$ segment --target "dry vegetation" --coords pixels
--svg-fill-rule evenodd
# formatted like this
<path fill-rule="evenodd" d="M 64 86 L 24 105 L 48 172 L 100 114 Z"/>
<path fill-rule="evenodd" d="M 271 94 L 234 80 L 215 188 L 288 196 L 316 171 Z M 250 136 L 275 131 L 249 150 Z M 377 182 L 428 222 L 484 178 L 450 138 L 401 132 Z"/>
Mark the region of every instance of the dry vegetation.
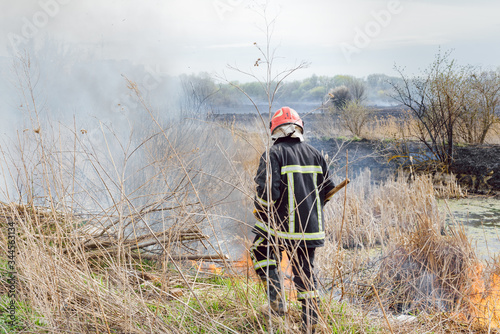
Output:
<path fill-rule="evenodd" d="M 263 288 L 255 279 L 244 251 L 233 242 L 244 247 L 252 221 L 253 176 L 259 156 L 265 146 L 260 133 L 227 125 L 207 124 L 201 121 L 161 123 L 138 94 L 139 100 L 150 120 L 132 136 L 116 133 L 102 124 L 100 128 L 57 131 L 39 119 L 33 102 L 28 127 L 16 144 L 2 149 L 5 202 L 0 204 L 0 292 L 0 332 L 8 333 L 299 333 L 299 307 L 289 286 L 287 292 L 290 311 L 284 318 L 269 318 L 260 310 L 266 299 Z M 437 209 L 436 192 L 429 176 L 418 176 L 410 180 L 403 175 L 375 186 L 368 171 L 358 177 L 326 207 L 328 239 L 316 258 L 321 284 L 321 331 L 325 333 L 426 333 L 489 332 L 499 325 L 496 303 L 497 264 L 485 268 L 478 260 L 466 236 L 459 226 L 448 226 Z M 392 119 L 380 123 L 384 130 L 371 131 L 397 134 L 401 125 Z M 9 227 L 15 229 L 15 254 L 10 259 L 11 231 Z M 17 323 L 9 324 L 11 304 L 15 306 Z M 460 190 L 444 187 L 441 196 Z M 16 294 L 13 299 L 7 295 L 14 285 Z M 16 279 L 15 285 L 8 279 L 14 270 Z M 129 81 L 132 92 L 138 88 Z"/>
<path fill-rule="evenodd" d="M 75 130 L 70 146 L 79 148 L 69 153 L 41 134 L 33 132 L 26 133 L 20 154 L 25 162 L 17 165 L 13 150 L 3 157 L 10 162 L 9 172 L 24 181 L 15 188 L 11 201 L 1 204 L 1 245 L 2 259 L 8 259 L 8 223 L 13 223 L 17 232 L 15 266 L 17 274 L 16 297 L 17 326 L 8 325 L 8 264 L 2 260 L 2 311 L 0 327 L 3 332 L 148 333 L 229 333 L 268 332 L 271 326 L 275 332 L 299 332 L 299 307 L 289 290 L 290 313 L 284 318 L 268 319 L 260 310 L 266 298 L 263 289 L 254 279 L 250 267 L 223 259 L 206 265 L 207 260 L 185 261 L 186 256 L 228 254 L 228 249 L 220 246 L 228 236 L 218 230 L 239 227 L 242 245 L 251 220 L 247 215 L 252 194 L 252 175 L 263 144 L 255 134 L 250 135 L 235 127 L 184 125 L 165 127 L 130 151 L 139 156 L 121 153 L 128 158 L 121 160 L 110 153 L 99 155 L 90 142 L 84 142 Z M 405 176 L 374 186 L 368 171 L 354 180 L 345 194 L 340 194 L 326 207 L 329 235 L 327 246 L 321 250 L 317 260 L 322 284 L 321 318 L 324 332 L 382 333 L 389 329 L 395 332 L 455 332 L 487 327 L 492 322 L 484 321 L 484 299 L 476 299 L 472 293 L 482 275 L 477 273 L 478 262 L 463 232 L 446 226 L 436 207 L 435 192 L 429 176 L 418 177 L 409 184 Z M 85 160 L 94 168 L 84 176 L 81 172 Z M 405 322 L 396 316 L 409 313 L 417 316 Z M 245 252 L 240 252 L 230 260 L 238 260 Z M 116 178 L 107 174 L 108 168 L 116 173 Z M 481 295 L 489 294 L 484 287 Z"/>
<path fill-rule="evenodd" d="M 369 314 L 377 314 L 382 319 L 381 306 L 392 316 L 385 324 L 398 332 L 432 332 L 436 333 L 475 332 L 487 331 L 492 322 L 496 325 L 498 307 L 496 303 L 498 285 L 490 284 L 488 290 L 484 286 L 485 272 L 460 225 L 447 226 L 437 207 L 434 187 L 431 178 L 427 176 L 418 177 L 410 183 L 403 177 L 375 186 L 370 182 L 368 171 L 350 184 L 347 194 L 345 214 L 343 213 L 344 198 L 338 197 L 326 209 L 331 238 L 319 257 L 320 276 L 328 278 L 325 287 L 334 298 L 348 301 L 360 307 Z M 395 321 L 403 315 L 413 315 L 410 321 Z"/>

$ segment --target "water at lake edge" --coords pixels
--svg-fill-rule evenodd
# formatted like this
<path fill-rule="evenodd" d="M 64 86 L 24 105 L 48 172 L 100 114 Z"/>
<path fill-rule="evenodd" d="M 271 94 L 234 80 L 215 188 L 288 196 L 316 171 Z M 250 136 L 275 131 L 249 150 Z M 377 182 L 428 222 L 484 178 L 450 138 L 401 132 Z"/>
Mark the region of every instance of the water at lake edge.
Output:
<path fill-rule="evenodd" d="M 500 199 L 496 198 L 478 197 L 473 196 L 469 198 L 460 199 L 438 200 L 439 206 L 441 211 L 446 214 L 447 222 L 452 224 L 456 223 L 461 224 L 465 227 L 466 232 L 473 246 L 477 249 L 477 253 L 481 259 L 489 259 L 500 253 Z M 450 211 L 453 216 L 451 219 Z"/>

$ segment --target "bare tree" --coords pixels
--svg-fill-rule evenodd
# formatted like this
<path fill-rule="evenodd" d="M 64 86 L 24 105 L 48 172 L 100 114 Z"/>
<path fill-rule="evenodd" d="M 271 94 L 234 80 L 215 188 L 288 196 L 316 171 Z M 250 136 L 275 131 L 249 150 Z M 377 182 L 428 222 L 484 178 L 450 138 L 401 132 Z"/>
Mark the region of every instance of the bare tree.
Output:
<path fill-rule="evenodd" d="M 257 49 L 260 56 L 256 60 L 253 64 L 254 68 L 264 68 L 265 74 L 260 76 L 251 70 L 245 70 L 228 64 L 228 68 L 252 78 L 257 81 L 264 92 L 268 103 L 268 118 L 265 120 L 254 99 L 238 84 L 230 81 L 224 77 L 219 78 L 231 85 L 241 92 L 250 102 L 254 107 L 266 129 L 271 119 L 273 108 L 273 104 L 285 80 L 296 71 L 300 69 L 305 68 L 309 65 L 307 62 L 303 61 L 293 67 L 280 70 L 276 70 L 275 62 L 277 57 L 275 55 L 276 49 L 272 49 L 272 37 L 276 19 L 269 20 L 265 7 L 261 15 L 265 23 L 264 32 L 266 36 L 266 42 L 264 46 L 260 46 L 257 42 L 252 43 Z"/>
<path fill-rule="evenodd" d="M 410 109 L 413 114 L 419 121 L 416 134 L 420 141 L 424 143 L 437 160 L 442 163 L 446 171 L 452 163 L 453 155 L 453 147 L 456 125 L 463 112 L 463 107 L 466 97 L 465 83 L 470 75 L 470 69 L 466 67 L 459 67 L 454 61 L 449 59 L 450 51 L 442 55 L 438 53 L 435 60 L 427 70 L 420 76 L 408 77 L 401 68 L 396 68 L 402 79 L 402 84 L 392 83 L 395 92 L 392 97 L 397 101 Z"/>
<path fill-rule="evenodd" d="M 472 74 L 466 82 L 467 93 L 462 112 L 457 123 L 457 131 L 458 139 L 471 144 L 483 144 L 488 133 L 493 125 L 500 122 L 500 117 L 495 113 L 500 103 L 500 73 L 492 71 L 483 71 L 483 72 Z"/>
<path fill-rule="evenodd" d="M 347 103 L 347 105 L 343 109 L 339 111 L 340 123 L 344 128 L 348 130 L 354 135 L 358 137 L 362 137 L 362 133 L 369 119 L 371 113 L 369 108 L 363 105 L 361 102 L 355 100 Z"/>

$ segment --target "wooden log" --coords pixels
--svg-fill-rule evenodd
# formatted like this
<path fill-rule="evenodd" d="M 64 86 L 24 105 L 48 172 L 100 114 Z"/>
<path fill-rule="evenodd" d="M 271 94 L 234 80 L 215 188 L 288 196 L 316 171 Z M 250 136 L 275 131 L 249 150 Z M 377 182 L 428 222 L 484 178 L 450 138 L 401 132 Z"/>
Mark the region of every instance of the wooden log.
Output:
<path fill-rule="evenodd" d="M 215 261 L 229 260 L 229 256 L 224 254 L 205 255 L 197 254 L 188 254 L 184 255 L 171 255 L 171 259 L 175 261 L 180 261 L 187 260 L 196 261 L 200 260 Z M 157 260 L 164 257 L 163 255 L 149 253 L 147 252 L 140 253 L 140 254 L 132 252 L 131 254 L 133 258 L 138 259 Z"/>
<path fill-rule="evenodd" d="M 147 247 L 158 243 L 157 239 L 159 239 L 161 243 L 167 244 L 175 242 L 179 242 L 193 240 L 199 240 L 208 239 L 208 236 L 197 231 L 191 231 L 193 230 L 171 232 L 168 230 L 162 231 L 153 234 L 147 234 L 136 238 L 124 240 L 123 247 L 127 247 L 134 249 Z M 111 237 L 104 239 L 105 238 L 95 239 L 90 237 L 82 242 L 84 249 L 88 252 L 103 250 L 110 252 L 116 251 L 115 250 L 117 242 L 116 238 Z M 168 239 L 164 237 L 168 235 Z"/>
<path fill-rule="evenodd" d="M 206 255 L 194 255 L 188 254 L 190 255 L 173 255 L 170 257 L 174 260 L 190 260 L 194 261 L 201 260 L 229 260 L 229 256 L 224 254 Z"/>

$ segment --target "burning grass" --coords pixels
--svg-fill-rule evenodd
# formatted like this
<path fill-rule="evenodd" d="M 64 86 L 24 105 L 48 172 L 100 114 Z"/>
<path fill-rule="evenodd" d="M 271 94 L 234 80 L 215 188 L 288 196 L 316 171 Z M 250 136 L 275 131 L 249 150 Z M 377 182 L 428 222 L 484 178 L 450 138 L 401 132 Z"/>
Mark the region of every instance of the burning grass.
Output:
<path fill-rule="evenodd" d="M 480 263 L 467 269 L 472 281 L 468 291 L 469 299 L 469 308 L 468 313 L 475 321 L 474 325 L 479 328 L 487 329 L 489 332 L 492 328 L 500 332 L 500 272 L 498 269 L 498 259 L 496 259 L 493 271 L 488 274 L 486 273 L 487 269 L 484 264 Z"/>

